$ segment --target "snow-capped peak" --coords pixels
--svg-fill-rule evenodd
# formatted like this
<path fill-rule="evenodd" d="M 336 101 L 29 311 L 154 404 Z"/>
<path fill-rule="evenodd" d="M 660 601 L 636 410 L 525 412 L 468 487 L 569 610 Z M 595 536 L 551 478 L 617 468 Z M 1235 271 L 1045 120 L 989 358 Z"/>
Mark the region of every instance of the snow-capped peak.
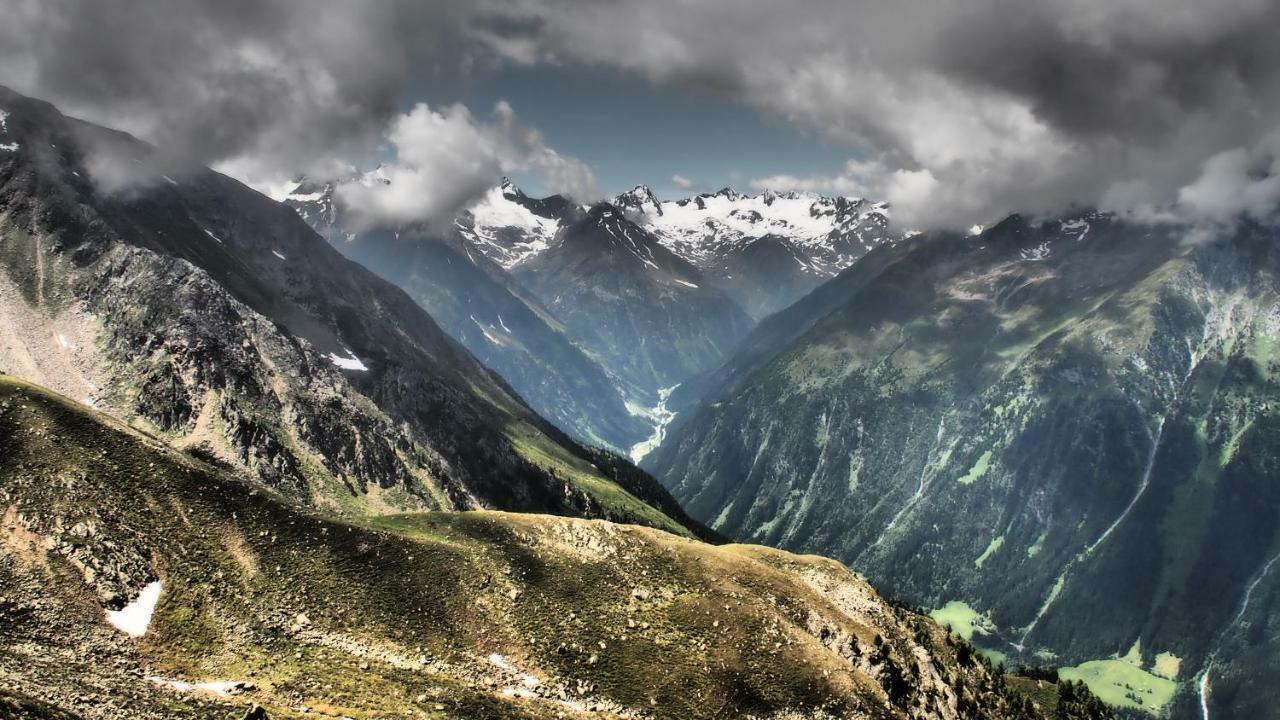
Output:
<path fill-rule="evenodd" d="M 737 201 L 747 199 L 747 196 L 743 195 L 732 188 L 725 186 L 711 195 L 715 197 L 722 197 L 730 201 Z"/>
<path fill-rule="evenodd" d="M 296 182 L 295 186 L 285 197 L 285 201 L 304 202 L 314 202 L 323 200 L 330 197 L 333 191 L 333 184 L 316 182 L 301 176 Z"/>
<path fill-rule="evenodd" d="M 614 204 L 676 254 L 704 268 L 718 262 L 718 258 L 765 238 L 789 244 L 807 260 L 801 264 L 817 275 L 832 276 L 874 246 L 888 238 L 888 205 L 858 198 L 826 197 L 810 192 L 778 192 L 766 190 L 757 195 L 746 195 L 728 187 L 682 200 L 659 201 L 648 187 L 641 185 L 615 198 Z"/>
<path fill-rule="evenodd" d="M 458 231 L 486 255 L 508 270 L 540 254 L 549 247 L 560 228 L 560 220 L 556 217 L 548 217 L 531 210 L 532 201 L 509 180 L 504 178 L 503 184 L 492 189 L 466 211 L 455 224 Z"/>
<path fill-rule="evenodd" d="M 767 190 L 756 195 L 746 195 L 728 187 L 680 200 L 660 200 L 647 185 L 638 185 L 605 203 L 555 211 L 548 201 L 567 202 L 563 198 L 530 199 L 506 179 L 461 217 L 455 226 L 489 257 L 510 270 L 554 246 L 558 232 L 565 223 L 565 212 L 598 215 L 598 220 L 607 221 L 606 212 L 616 213 L 614 221 L 629 220 L 679 257 L 705 270 L 723 262 L 723 258 L 761 240 L 786 243 L 808 273 L 824 278 L 836 274 L 874 246 L 889 239 L 888 205 L 858 198 L 828 197 L 809 192 L 776 192 Z"/>
<path fill-rule="evenodd" d="M 337 220 L 337 212 L 334 200 L 334 183 L 314 181 L 302 176 L 296 181 L 296 185 L 282 201 L 291 207 L 305 220 L 314 227 L 322 226 L 333 226 Z"/>

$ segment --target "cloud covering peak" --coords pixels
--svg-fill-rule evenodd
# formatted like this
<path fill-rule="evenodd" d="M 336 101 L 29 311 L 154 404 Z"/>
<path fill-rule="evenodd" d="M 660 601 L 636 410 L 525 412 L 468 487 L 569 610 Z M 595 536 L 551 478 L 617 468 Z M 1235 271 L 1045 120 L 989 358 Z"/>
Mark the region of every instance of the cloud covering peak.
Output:
<path fill-rule="evenodd" d="M 368 204 L 369 216 L 404 217 L 455 204 L 423 160 L 486 173 L 520 167 L 544 174 L 556 190 L 591 188 L 590 170 L 557 152 L 501 106 L 483 122 L 455 105 L 402 112 L 432 78 L 464 76 L 503 64 L 600 65 L 729 99 L 822 136 L 849 159 L 841 173 L 812 177 L 784 167 L 755 185 L 831 190 L 890 200 L 898 220 L 916 226 L 982 224 L 1010 211 L 1052 211 L 1072 205 L 1235 207 L 1219 199 L 1243 176 L 1251 189 L 1268 170 L 1267 140 L 1280 124 L 1280 0 L 968 0 L 938 4 L 935 0 L 681 1 L 500 0 L 352 3 L 341 0 L 118 0 L 0 0 L 0 82 L 54 101 L 70 113 L 129 130 L 162 146 L 179 161 L 218 164 L 259 185 L 290 174 L 331 175 L 389 141 L 402 155 L 393 165 L 409 181 L 432 182 L 432 199 L 410 214 L 407 197 L 350 190 Z M 471 146 L 451 150 L 408 129 L 426 122 L 433 132 Z M 1250 192 L 1269 198 L 1266 185 Z"/>
<path fill-rule="evenodd" d="M 657 82 L 679 83 L 730 96 L 773 116 L 804 125 L 848 146 L 853 161 L 840 176 L 760 178 L 759 185 L 789 180 L 792 187 L 848 188 L 893 202 L 896 217 L 918 225 L 966 225 L 1012 211 L 1051 210 L 1123 196 L 1133 202 L 1168 203 L 1201 173 L 1204 161 L 1222 151 L 1253 146 L 1280 124 L 1280 45 L 1272 37 L 1280 22 L 1278 0 L 969 0 L 962 2 L 813 0 L 800 4 L 753 0 L 627 3 L 609 0 L 585 7 L 563 0 L 501 3 L 525 18 L 520 44 L 522 57 L 610 64 L 641 73 Z"/>
<path fill-rule="evenodd" d="M 349 211 L 355 227 L 389 226 L 393 227 L 451 220 L 459 211 L 494 185 L 496 179 L 515 170 L 540 172 L 555 190 L 578 198 L 593 199 L 599 195 L 592 171 L 577 159 L 565 157 L 546 145 L 539 131 L 521 125 L 509 104 L 501 101 L 493 110 L 493 122 L 479 122 L 466 107 L 457 104 L 435 111 L 423 102 L 392 122 L 387 138 L 395 152 L 395 160 L 380 167 L 377 172 L 336 185 L 337 200 Z"/>

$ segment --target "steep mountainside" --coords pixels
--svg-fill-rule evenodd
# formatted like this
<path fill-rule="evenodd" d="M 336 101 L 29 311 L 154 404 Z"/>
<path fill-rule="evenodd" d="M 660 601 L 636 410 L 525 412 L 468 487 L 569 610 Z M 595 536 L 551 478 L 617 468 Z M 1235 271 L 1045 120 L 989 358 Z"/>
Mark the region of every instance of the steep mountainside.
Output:
<path fill-rule="evenodd" d="M 684 417 L 652 459 L 652 467 L 693 514 L 732 536 L 800 551 L 827 553 L 860 569 L 884 588 L 977 627 L 977 643 L 1015 658 L 1077 667 L 1063 674 L 1087 679 L 1113 702 L 1198 718 L 1202 701 L 1214 719 L 1270 716 L 1280 701 L 1268 670 L 1280 662 L 1280 455 L 1280 386 L 1280 236 L 1275 229 L 1247 224 L 1209 238 L 1177 226 L 1135 224 L 1096 214 L 1037 224 L 1015 216 L 976 237 L 923 237 L 878 249 L 822 288 L 761 326 L 719 373 L 704 384 L 701 409 Z"/>
<path fill-rule="evenodd" d="M 826 197 L 811 193 L 763 193 L 751 197 L 728 188 L 678 201 L 659 201 L 647 186 L 638 186 L 614 201 L 628 216 L 656 236 L 663 245 L 698 267 L 711 284 L 723 290 L 757 320 L 784 308 L 853 263 L 866 252 L 889 239 L 887 205 L 854 198 Z"/>
<path fill-rule="evenodd" d="M 514 267 L 513 273 L 533 293 L 640 398 L 648 405 L 659 400 L 658 391 L 715 366 L 751 328 L 751 320 L 722 292 L 706 286 L 701 273 L 608 203 L 601 203 L 560 231 L 553 246 Z"/>
<path fill-rule="evenodd" d="M 569 331 L 495 262 L 475 250 L 455 231 L 441 234 L 421 227 L 348 231 L 334 202 L 332 186 L 304 182 L 284 201 L 344 255 L 400 286 L 448 332 L 486 365 L 500 374 L 537 412 L 584 442 L 625 451 L 652 433 L 652 424 L 629 410 L 617 381 L 571 339 Z"/>
<path fill-rule="evenodd" d="M 289 209 L 211 171 L 165 176 L 153 149 L 127 136 L 65 118 L 52 106 L 0 89 L 4 139 L 0 165 L 0 368 L 80 398 L 281 491 L 317 504 L 358 513 L 411 509 L 491 507 L 626 519 L 681 531 L 681 524 L 645 502 L 673 506 L 665 492 L 642 473 L 612 472 L 629 484 L 625 489 L 598 468 L 600 459 L 529 410 L 509 387 L 442 331 L 405 293 L 341 256 Z"/>
<path fill-rule="evenodd" d="M 727 190 L 674 202 L 659 202 L 644 185 L 593 208 L 579 207 L 560 195 L 534 200 L 506 181 L 459 217 L 455 227 L 472 248 L 515 275 L 568 329 L 574 341 L 602 363 L 639 416 L 653 429 L 648 439 L 633 446 L 632 457 L 641 458 L 663 438 L 666 425 L 675 415 L 668 397 L 678 387 L 717 367 L 755 320 L 787 306 L 889 238 L 887 208 L 862 200 L 793 193 L 746 196 Z M 323 216 L 323 206 L 310 215 Z"/>
<path fill-rule="evenodd" d="M 1014 690 L 1028 681 L 1007 682 L 929 619 L 884 603 L 867 584 L 835 562 L 749 546 L 715 547 L 646 528 L 544 516 L 491 513 L 411 514 L 344 523 L 313 515 L 106 417 L 39 388 L 0 378 L 0 714 L 17 718 L 274 718 L 328 717 L 525 718 L 878 718 L 891 719 L 1105 718 L 1073 689 L 1031 683 L 1040 705 Z"/>

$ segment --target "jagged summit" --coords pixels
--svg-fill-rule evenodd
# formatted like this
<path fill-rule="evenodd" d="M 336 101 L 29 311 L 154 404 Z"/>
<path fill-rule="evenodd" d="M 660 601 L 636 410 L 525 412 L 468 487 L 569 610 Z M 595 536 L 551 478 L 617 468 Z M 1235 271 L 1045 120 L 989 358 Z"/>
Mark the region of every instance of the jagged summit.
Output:
<path fill-rule="evenodd" d="M 628 191 L 617 196 L 613 199 L 612 204 L 626 211 L 640 213 L 655 213 L 661 216 L 662 212 L 661 204 L 656 196 L 647 185 L 641 184 Z"/>
<path fill-rule="evenodd" d="M 618 211 L 657 243 L 700 270 L 708 279 L 734 297 L 748 313 L 760 318 L 785 306 L 844 269 L 875 246 L 898 238 L 890 229 L 888 204 L 859 198 L 822 196 L 816 193 L 763 191 L 751 196 L 729 187 L 676 200 L 661 200 L 648 185 L 641 184 L 596 206 L 578 206 L 560 196 L 533 200 L 506 180 L 459 217 L 458 229 L 479 250 L 508 271 L 521 267 L 559 244 L 561 232 L 577 218 L 602 204 Z"/>
<path fill-rule="evenodd" d="M 499 184 L 499 188 L 504 195 L 509 195 L 517 197 L 525 197 L 525 193 L 508 177 L 504 176 Z"/>

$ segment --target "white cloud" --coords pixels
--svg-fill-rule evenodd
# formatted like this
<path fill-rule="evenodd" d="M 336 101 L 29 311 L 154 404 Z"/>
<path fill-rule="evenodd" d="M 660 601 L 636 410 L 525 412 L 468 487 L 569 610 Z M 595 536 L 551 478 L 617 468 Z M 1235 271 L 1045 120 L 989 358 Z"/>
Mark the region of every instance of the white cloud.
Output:
<path fill-rule="evenodd" d="M 1206 161 L 1200 174 L 1194 181 L 1180 189 L 1178 195 L 1178 207 L 1196 219 L 1225 220 L 1241 215 L 1262 219 L 1274 216 L 1280 208 L 1280 130 L 1268 136 L 1252 148 L 1236 148 L 1216 154 Z"/>
<path fill-rule="evenodd" d="M 693 188 L 695 184 L 691 179 L 679 174 L 673 174 L 671 177 L 671 182 L 677 187 L 684 190 L 688 190 Z"/>
<path fill-rule="evenodd" d="M 494 109 L 492 122 L 479 122 L 464 105 L 455 104 L 436 111 L 426 104 L 419 104 L 393 122 L 386 139 L 395 152 L 394 160 L 383 165 L 377 173 L 339 184 L 336 194 L 356 227 L 387 226 L 448 222 L 463 208 L 496 184 L 504 173 L 527 170 L 541 175 L 552 190 L 587 200 L 595 199 L 597 192 L 593 172 L 580 160 L 562 155 L 547 145 L 540 132 L 521 124 L 509 104 L 500 101 Z"/>

